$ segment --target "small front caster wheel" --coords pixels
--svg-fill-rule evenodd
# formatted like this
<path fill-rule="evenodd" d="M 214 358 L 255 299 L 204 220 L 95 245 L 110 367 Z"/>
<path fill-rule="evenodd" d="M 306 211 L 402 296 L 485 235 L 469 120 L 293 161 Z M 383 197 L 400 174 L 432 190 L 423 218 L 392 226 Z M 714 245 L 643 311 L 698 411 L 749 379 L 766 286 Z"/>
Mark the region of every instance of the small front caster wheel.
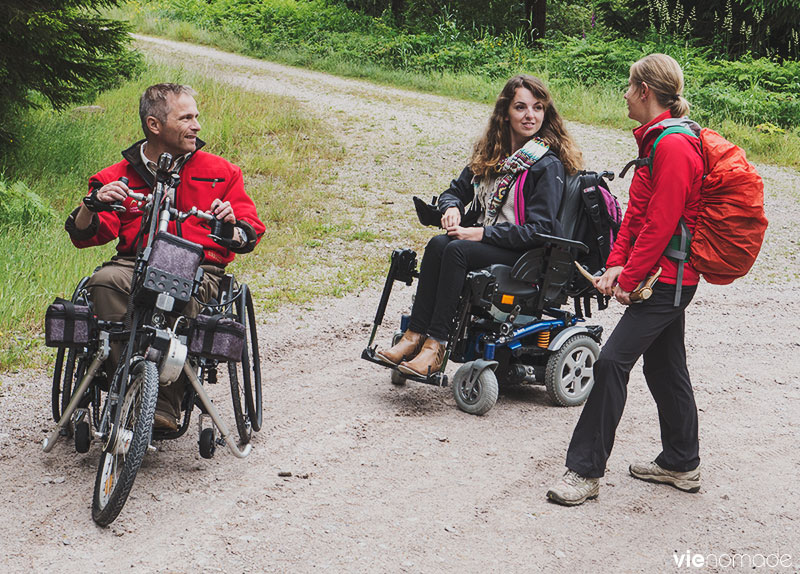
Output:
<path fill-rule="evenodd" d="M 216 443 L 214 429 L 212 428 L 206 428 L 201 431 L 199 439 L 199 451 L 202 458 L 211 459 L 214 455 L 216 448 Z"/>
<path fill-rule="evenodd" d="M 85 453 L 89 451 L 91 440 L 91 431 L 89 423 L 85 420 L 77 423 L 75 426 L 74 434 L 75 448 L 78 453 Z"/>
<path fill-rule="evenodd" d="M 498 399 L 499 386 L 495 373 L 489 368 L 485 368 L 477 375 L 471 385 L 469 379 L 472 372 L 473 362 L 468 362 L 461 366 L 456 372 L 453 378 L 453 389 L 454 397 L 458 406 L 462 411 L 479 416 L 488 412 L 494 405 Z"/>

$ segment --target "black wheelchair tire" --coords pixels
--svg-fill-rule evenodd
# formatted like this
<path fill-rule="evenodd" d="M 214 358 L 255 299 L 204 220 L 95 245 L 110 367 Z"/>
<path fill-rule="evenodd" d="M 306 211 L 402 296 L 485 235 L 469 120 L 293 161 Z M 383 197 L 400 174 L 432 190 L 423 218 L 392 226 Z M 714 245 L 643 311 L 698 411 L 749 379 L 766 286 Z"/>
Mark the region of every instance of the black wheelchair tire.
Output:
<path fill-rule="evenodd" d="M 216 448 L 214 429 L 210 428 L 206 428 L 201 431 L 198 442 L 200 456 L 205 459 L 210 459 L 214 456 Z"/>
<path fill-rule="evenodd" d="M 61 417 L 61 391 L 62 393 L 61 381 L 64 364 L 64 356 L 66 352 L 66 348 L 60 347 L 57 351 L 52 381 L 51 400 L 52 415 L 54 422 L 58 422 Z"/>
<path fill-rule="evenodd" d="M 259 353 L 254 309 L 251 295 L 246 285 L 241 285 L 239 294 L 235 302 L 235 311 L 237 319 L 245 326 L 245 343 L 243 347 L 241 361 L 237 363 L 232 362 L 228 363 L 229 376 L 235 421 L 241 444 L 247 444 L 250 440 L 254 431 L 258 431 L 261 427 L 261 378 Z"/>
<path fill-rule="evenodd" d="M 91 429 L 89 424 L 86 420 L 82 420 L 75 425 L 74 436 L 74 441 L 76 452 L 83 454 L 89 451 L 91 443 Z"/>
<path fill-rule="evenodd" d="M 57 351 L 52 382 L 51 401 L 52 411 L 54 422 L 58 422 L 64 410 L 69 403 L 71 398 L 73 381 L 75 381 L 74 370 L 76 351 L 74 348 L 59 347 Z M 78 284 L 70 300 L 74 303 L 79 302 L 86 303 L 85 295 L 82 295 L 82 291 L 89 278 L 88 276 L 83 278 Z M 65 353 L 66 355 L 66 366 L 65 363 Z"/>
<path fill-rule="evenodd" d="M 395 368 L 391 369 L 390 379 L 391 383 L 396 386 L 399 387 L 405 386 L 408 378 Z M 396 345 L 402 337 L 404 332 L 399 330 L 393 335 L 391 342 L 392 346 Z"/>
<path fill-rule="evenodd" d="M 239 444 L 248 444 L 251 438 L 253 427 L 248 413 L 245 396 L 245 390 L 238 385 L 243 378 L 239 372 L 240 367 L 245 368 L 245 360 L 244 356 L 240 363 L 228 363 L 234 417 L 239 437 Z"/>
<path fill-rule="evenodd" d="M 260 355 L 258 342 L 256 316 L 251 293 L 247 288 L 246 295 L 246 305 L 248 321 L 247 327 L 248 341 L 248 356 L 251 366 L 247 373 L 252 376 L 250 391 L 247 398 L 249 411 L 251 414 L 251 421 L 254 431 L 260 431 L 262 424 L 262 380 Z"/>
<path fill-rule="evenodd" d="M 125 399 L 119 407 L 124 409 L 120 419 L 122 428 L 133 432 L 126 454 L 115 454 L 113 445 L 107 445 L 100 457 L 94 488 L 92 511 L 92 518 L 99 526 L 106 526 L 115 520 L 124 506 L 151 440 L 154 416 L 158 393 L 159 377 L 156 365 L 150 361 L 140 361 L 131 367 Z"/>
<path fill-rule="evenodd" d="M 593 375 L 589 378 L 584 371 L 588 367 L 593 367 L 599 355 L 600 347 L 596 340 L 587 334 L 576 334 L 568 339 L 561 347 L 549 357 L 545 373 L 545 385 L 547 392 L 553 403 L 559 406 L 579 406 L 585 402 L 594 383 Z M 567 359 L 571 359 L 571 364 L 567 364 Z M 579 383 L 581 388 L 575 388 Z"/>

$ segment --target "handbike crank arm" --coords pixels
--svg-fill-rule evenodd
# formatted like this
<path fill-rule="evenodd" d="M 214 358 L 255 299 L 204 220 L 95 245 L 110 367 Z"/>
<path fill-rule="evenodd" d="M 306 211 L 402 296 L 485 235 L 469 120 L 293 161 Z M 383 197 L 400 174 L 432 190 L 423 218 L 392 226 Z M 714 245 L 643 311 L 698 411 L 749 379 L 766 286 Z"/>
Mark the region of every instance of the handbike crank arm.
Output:
<path fill-rule="evenodd" d="M 229 448 L 233 455 L 239 458 L 245 458 L 250 454 L 252 447 L 249 443 L 240 450 L 214 405 L 211 401 L 197 377 L 188 360 L 184 364 L 184 371 L 189 379 L 197 395 L 207 412 L 211 417 L 215 425 L 219 429 L 221 437 Z"/>
<path fill-rule="evenodd" d="M 94 356 L 93 360 L 77 388 L 74 392 L 68 405 L 64 410 L 55 428 L 48 437 L 44 439 L 42 447 L 45 453 L 49 453 L 52 449 L 60 436 L 60 432 L 68 423 L 72 415 L 89 386 L 96 372 L 109 353 L 109 348 L 107 336 L 105 338 L 101 338 L 102 344 L 100 348 Z"/>

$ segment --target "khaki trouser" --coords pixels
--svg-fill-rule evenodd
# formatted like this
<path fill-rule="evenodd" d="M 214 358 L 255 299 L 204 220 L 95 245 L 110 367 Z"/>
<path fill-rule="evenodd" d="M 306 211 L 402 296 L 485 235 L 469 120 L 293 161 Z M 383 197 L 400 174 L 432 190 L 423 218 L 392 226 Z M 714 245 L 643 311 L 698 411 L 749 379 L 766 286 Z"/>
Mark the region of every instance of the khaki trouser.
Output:
<path fill-rule="evenodd" d="M 92 276 L 86 285 L 94 306 L 94 310 L 99 319 L 109 321 L 122 322 L 126 314 L 135 263 L 135 258 L 115 257 L 110 261 L 105 263 Z M 178 418 L 180 411 L 180 405 L 184 392 L 185 380 L 183 376 L 168 386 L 159 388 L 158 410 L 169 412 Z M 217 295 L 224 270 L 219 267 L 210 265 L 202 265 L 205 273 L 196 298 L 205 303 Z M 113 343 L 111 347 L 109 357 L 106 362 L 106 369 L 110 377 L 116 368 L 121 354 L 122 343 Z M 193 297 L 182 310 L 182 315 L 192 318 L 196 317 L 200 310 L 200 303 Z"/>

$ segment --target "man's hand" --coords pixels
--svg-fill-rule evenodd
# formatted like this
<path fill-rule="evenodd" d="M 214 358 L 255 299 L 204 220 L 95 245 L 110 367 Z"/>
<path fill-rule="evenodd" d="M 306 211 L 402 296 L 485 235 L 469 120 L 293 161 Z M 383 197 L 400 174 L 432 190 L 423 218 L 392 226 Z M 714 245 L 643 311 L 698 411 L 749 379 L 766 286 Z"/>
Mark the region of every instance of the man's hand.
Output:
<path fill-rule="evenodd" d="M 617 280 L 623 269 L 623 266 L 613 266 L 605 271 L 603 275 L 594 281 L 595 288 L 603 294 L 609 296 L 615 295 L 614 288 L 617 284 Z"/>
<path fill-rule="evenodd" d="M 484 231 L 483 227 L 462 227 L 457 225 L 447 229 L 447 235 L 455 239 L 474 241 L 478 242 L 482 240 L 484 235 Z"/>
<path fill-rule="evenodd" d="M 95 199 L 103 203 L 112 203 L 116 201 L 122 201 L 126 199 L 129 189 L 125 182 L 119 181 L 115 181 L 107 184 L 98 189 L 95 194 Z M 82 230 L 88 228 L 93 218 L 93 212 L 82 202 L 75 218 L 75 225 L 77 229 Z"/>
<path fill-rule="evenodd" d="M 99 201 L 105 203 L 112 203 L 116 201 L 122 201 L 127 198 L 129 190 L 128 186 L 123 181 L 115 181 L 102 186 L 96 193 L 95 198 Z"/>
<path fill-rule="evenodd" d="M 235 223 L 236 220 L 233 209 L 229 201 L 223 201 L 218 198 L 213 200 L 210 211 L 217 219 L 230 223 Z"/>
<path fill-rule="evenodd" d="M 441 219 L 441 224 L 442 228 L 449 231 L 449 229 L 454 228 L 460 224 L 461 220 L 461 213 L 457 207 L 451 207 L 446 210 Z"/>

